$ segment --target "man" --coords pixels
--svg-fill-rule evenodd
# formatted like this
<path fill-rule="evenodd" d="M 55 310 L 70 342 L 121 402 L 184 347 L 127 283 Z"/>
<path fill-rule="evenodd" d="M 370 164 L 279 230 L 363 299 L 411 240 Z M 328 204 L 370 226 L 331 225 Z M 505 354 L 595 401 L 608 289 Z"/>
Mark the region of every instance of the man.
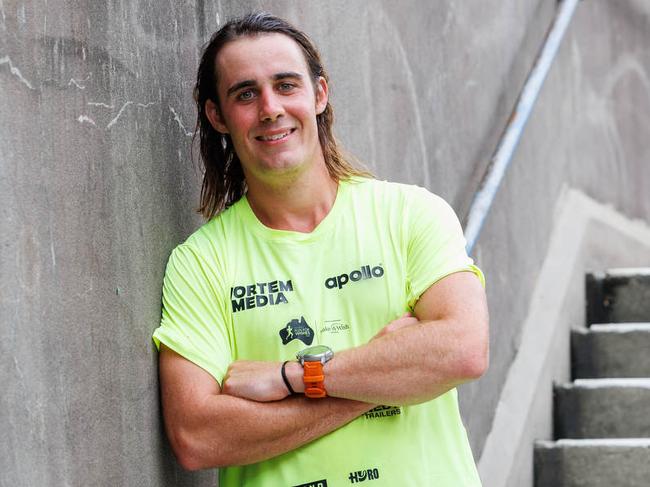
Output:
<path fill-rule="evenodd" d="M 328 79 L 316 50 L 307 36 L 282 20 L 267 14 L 252 14 L 225 24 L 213 37 L 203 53 L 195 92 L 202 157 L 206 168 L 200 208 L 209 221 L 172 252 L 164 281 L 162 322 L 153 337 L 160 348 L 160 372 L 164 418 L 168 437 L 179 462 L 187 469 L 220 467 L 220 486 L 339 486 L 368 481 L 377 486 L 480 486 L 457 403 L 456 385 L 480 376 L 487 367 L 487 313 L 481 273 L 467 256 L 458 220 L 448 205 L 422 188 L 376 181 L 353 167 L 344 159 L 331 132 L 333 114 L 328 99 Z"/>

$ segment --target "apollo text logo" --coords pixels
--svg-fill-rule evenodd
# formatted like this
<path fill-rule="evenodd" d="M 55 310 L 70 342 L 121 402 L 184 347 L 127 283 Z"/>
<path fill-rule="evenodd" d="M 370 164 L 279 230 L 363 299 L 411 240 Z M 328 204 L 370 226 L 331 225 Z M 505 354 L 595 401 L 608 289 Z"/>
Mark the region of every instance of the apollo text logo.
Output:
<path fill-rule="evenodd" d="M 287 294 L 294 291 L 291 280 L 284 281 L 280 280 L 270 281 L 271 282 L 256 283 L 244 286 L 235 286 L 231 288 L 230 294 L 232 309 L 233 313 L 240 311 L 263 306 L 272 305 L 284 304 L 288 303 Z"/>
<path fill-rule="evenodd" d="M 339 288 L 340 289 L 348 283 L 375 278 L 381 278 L 384 274 L 384 269 L 380 264 L 371 268 L 370 265 L 365 265 L 358 269 L 336 276 L 329 277 L 325 281 L 325 287 L 329 289 Z"/>

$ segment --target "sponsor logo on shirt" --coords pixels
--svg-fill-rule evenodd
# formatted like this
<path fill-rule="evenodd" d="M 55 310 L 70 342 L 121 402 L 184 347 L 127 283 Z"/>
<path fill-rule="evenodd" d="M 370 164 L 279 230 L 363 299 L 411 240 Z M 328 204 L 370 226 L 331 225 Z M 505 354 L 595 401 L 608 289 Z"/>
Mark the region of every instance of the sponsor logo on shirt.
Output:
<path fill-rule="evenodd" d="M 346 323 L 341 320 L 326 320 L 323 325 L 323 326 L 320 330 L 321 333 L 325 333 L 336 334 L 343 332 L 349 332 L 350 328 L 350 325 Z"/>
<path fill-rule="evenodd" d="M 330 277 L 325 280 L 325 287 L 328 289 L 341 288 L 350 282 L 356 282 L 376 278 L 381 278 L 384 274 L 384 270 L 381 264 L 373 267 L 369 265 L 364 265 L 359 269 L 353 270 L 348 273 Z"/>
<path fill-rule="evenodd" d="M 299 319 L 293 319 L 284 326 L 279 332 L 280 337 L 282 340 L 283 345 L 286 345 L 295 339 L 299 339 L 306 345 L 311 345 L 314 337 L 314 331 L 307 323 L 303 316 Z"/>
<path fill-rule="evenodd" d="M 323 480 L 318 480 L 298 485 L 292 487 L 327 487 L 328 484 L 326 479 L 321 479 Z"/>
<path fill-rule="evenodd" d="M 364 414 L 365 418 L 370 419 L 389 417 L 402 414 L 401 407 L 393 406 L 377 406 Z"/>
<path fill-rule="evenodd" d="M 287 293 L 294 291 L 291 280 L 284 281 L 280 280 L 269 281 L 271 282 L 256 283 L 243 286 L 243 285 L 231 287 L 230 295 L 233 313 L 240 311 L 272 305 L 284 304 L 288 304 Z"/>
<path fill-rule="evenodd" d="M 364 482 L 367 480 L 375 480 L 379 479 L 379 470 L 376 468 L 372 468 L 364 470 L 351 472 L 348 477 L 351 483 L 355 483 Z"/>

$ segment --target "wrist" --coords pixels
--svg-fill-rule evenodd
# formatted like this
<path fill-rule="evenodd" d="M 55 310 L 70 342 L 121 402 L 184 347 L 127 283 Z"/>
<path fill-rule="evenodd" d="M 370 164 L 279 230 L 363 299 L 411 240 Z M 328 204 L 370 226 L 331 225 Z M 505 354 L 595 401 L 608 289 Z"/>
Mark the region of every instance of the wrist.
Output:
<path fill-rule="evenodd" d="M 303 371 L 303 367 L 296 361 L 291 361 L 286 364 L 285 371 L 288 380 L 293 390 L 297 393 L 303 394 L 304 392 Z"/>

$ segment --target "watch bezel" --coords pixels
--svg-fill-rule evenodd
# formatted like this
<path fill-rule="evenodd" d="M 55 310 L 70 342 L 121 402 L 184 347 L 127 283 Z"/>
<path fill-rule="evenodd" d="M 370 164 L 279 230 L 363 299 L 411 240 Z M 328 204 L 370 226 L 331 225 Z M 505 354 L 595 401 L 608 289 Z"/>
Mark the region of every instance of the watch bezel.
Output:
<path fill-rule="evenodd" d="M 300 351 L 296 354 L 296 357 L 302 366 L 306 362 L 319 362 L 324 364 L 330 360 L 333 356 L 333 352 L 331 348 L 325 345 L 314 345 L 316 346 L 309 347 Z"/>

